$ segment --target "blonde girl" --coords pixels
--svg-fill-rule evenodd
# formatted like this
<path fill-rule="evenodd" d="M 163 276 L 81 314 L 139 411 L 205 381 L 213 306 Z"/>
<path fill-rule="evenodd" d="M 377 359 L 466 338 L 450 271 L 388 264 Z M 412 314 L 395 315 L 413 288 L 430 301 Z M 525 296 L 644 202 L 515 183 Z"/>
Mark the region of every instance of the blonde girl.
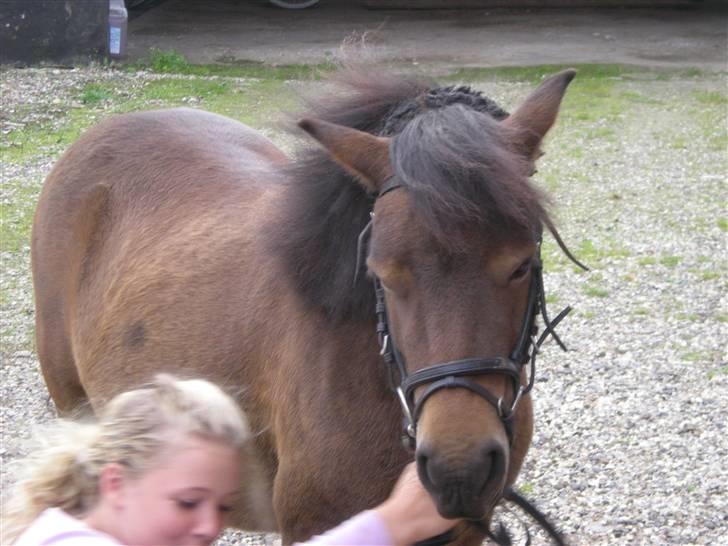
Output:
<path fill-rule="evenodd" d="M 101 412 L 94 424 L 59 420 L 37 437 L 41 445 L 22 464 L 16 488 L 4 515 L 2 544 L 21 546 L 105 546 L 120 545 L 148 546 L 210 545 L 222 529 L 239 489 L 240 479 L 240 450 L 250 435 L 248 426 L 236 403 L 217 386 L 201 379 L 181 380 L 168 375 L 158 375 L 150 385 L 118 395 Z"/>

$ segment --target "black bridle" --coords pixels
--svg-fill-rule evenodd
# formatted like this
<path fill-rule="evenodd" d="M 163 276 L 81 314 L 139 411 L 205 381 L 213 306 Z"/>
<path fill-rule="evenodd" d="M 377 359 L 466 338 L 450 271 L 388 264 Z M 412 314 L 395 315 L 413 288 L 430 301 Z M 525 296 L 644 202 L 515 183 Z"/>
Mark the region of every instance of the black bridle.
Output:
<path fill-rule="evenodd" d="M 562 350 L 568 350 L 554 329 L 571 310 L 567 305 L 553 320 L 549 318 L 546 307 L 541 256 L 541 232 L 536 238 L 537 252 L 531 265 L 531 276 L 526 309 L 515 346 L 508 357 L 476 357 L 435 364 L 412 373 L 408 373 L 401 353 L 398 349 L 390 332 L 384 290 L 381 281 L 375 276 L 374 281 L 377 323 L 376 330 L 382 356 L 387 366 L 391 387 L 396 393 L 404 414 L 404 426 L 403 443 L 411 450 L 415 449 L 417 423 L 426 401 L 439 390 L 455 388 L 466 389 L 480 396 L 496 409 L 509 439 L 513 443 L 513 416 L 521 399 L 531 391 L 534 385 L 536 359 L 541 346 L 550 334 Z M 495 374 L 509 378 L 513 393 L 512 401 L 506 405 L 503 397 L 498 397 L 468 377 Z M 560 535 L 539 511 L 524 498 L 512 489 L 507 487 L 503 497 L 515 503 L 537 520 L 557 544 L 565 544 Z M 366 241 L 371 232 L 373 220 L 369 221 L 358 237 L 356 273 L 360 271 Z M 471 522 L 489 537 L 499 543 L 511 543 L 503 527 L 498 535 L 494 535 L 486 526 L 479 522 Z M 394 175 L 386 180 L 376 197 L 380 198 L 387 193 L 403 186 Z M 560 247 L 571 260 L 586 270 L 585 266 L 573 257 L 551 225 L 548 224 Z M 445 544 L 453 539 L 450 532 L 422 543 L 430 545 Z M 521 385 L 521 373 L 525 364 L 531 364 L 526 386 Z M 544 324 L 544 330 L 539 338 L 536 318 L 540 314 Z M 426 386 L 420 397 L 416 397 L 416 388 Z"/>

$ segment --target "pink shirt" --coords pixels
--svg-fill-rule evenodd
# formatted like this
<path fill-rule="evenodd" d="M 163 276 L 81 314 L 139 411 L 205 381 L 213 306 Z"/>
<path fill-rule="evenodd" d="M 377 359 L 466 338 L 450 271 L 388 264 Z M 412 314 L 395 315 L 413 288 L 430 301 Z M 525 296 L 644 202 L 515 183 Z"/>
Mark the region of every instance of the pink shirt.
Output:
<path fill-rule="evenodd" d="M 110 536 L 90 528 L 82 521 L 70 515 L 58 508 L 48 508 L 40 514 L 24 532 L 15 540 L 14 546 L 120 546 L 121 544 Z"/>
<path fill-rule="evenodd" d="M 13 546 L 123 546 L 119 542 L 107 535 L 91 528 L 84 523 L 58 508 L 48 508 L 22 533 Z M 304 543 L 298 543 L 298 546 L 393 546 L 390 534 L 381 518 L 374 511 L 365 511 L 351 518 L 335 528 Z"/>
<path fill-rule="evenodd" d="M 393 546 L 391 535 L 379 515 L 373 511 L 364 511 L 322 535 L 318 535 L 303 543 L 297 543 L 298 546 Z"/>

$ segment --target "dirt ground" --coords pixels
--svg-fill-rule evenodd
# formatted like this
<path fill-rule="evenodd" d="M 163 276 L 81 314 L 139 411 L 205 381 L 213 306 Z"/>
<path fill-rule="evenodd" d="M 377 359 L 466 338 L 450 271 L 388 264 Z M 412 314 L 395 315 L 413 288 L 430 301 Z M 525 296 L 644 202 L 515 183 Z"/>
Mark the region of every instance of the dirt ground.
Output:
<path fill-rule="evenodd" d="M 412 10 L 368 10 L 355 1 L 323 0 L 313 8 L 302 10 L 285 10 L 274 7 L 265 0 L 168 0 L 141 14 L 133 12 L 129 27 L 129 57 L 132 61 L 145 57 L 151 47 L 177 50 L 194 63 L 235 63 L 263 62 L 271 64 L 318 63 L 335 58 L 343 42 L 366 40 L 378 61 L 425 64 L 429 67 L 530 65 L 549 64 L 614 63 L 670 67 L 693 67 L 721 71 L 728 67 L 728 5 L 721 9 L 715 4 L 698 3 L 691 9 L 621 9 L 617 8 Z"/>

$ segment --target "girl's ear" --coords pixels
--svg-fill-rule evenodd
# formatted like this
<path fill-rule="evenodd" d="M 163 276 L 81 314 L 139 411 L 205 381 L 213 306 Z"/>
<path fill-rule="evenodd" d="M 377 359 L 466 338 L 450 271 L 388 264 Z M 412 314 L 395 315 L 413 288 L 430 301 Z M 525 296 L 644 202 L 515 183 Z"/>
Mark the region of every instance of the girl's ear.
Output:
<path fill-rule="evenodd" d="M 123 507 L 124 501 L 124 491 L 127 479 L 126 474 L 126 469 L 121 465 L 117 463 L 108 463 L 102 469 L 99 478 L 99 495 L 100 501 L 108 502 L 114 507 Z"/>

